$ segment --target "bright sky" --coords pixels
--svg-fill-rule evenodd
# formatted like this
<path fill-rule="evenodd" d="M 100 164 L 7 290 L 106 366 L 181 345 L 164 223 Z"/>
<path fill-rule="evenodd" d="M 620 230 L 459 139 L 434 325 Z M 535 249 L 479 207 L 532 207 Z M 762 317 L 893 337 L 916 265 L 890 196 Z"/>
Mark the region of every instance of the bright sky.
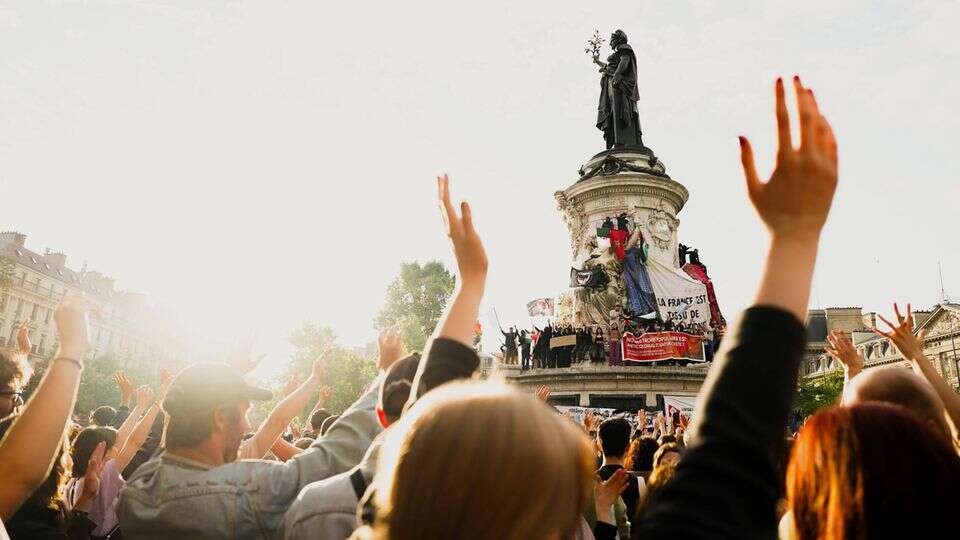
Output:
<path fill-rule="evenodd" d="M 757 150 L 760 171 L 769 170 L 773 154 L 772 81 L 778 75 L 802 74 L 836 129 L 841 151 L 841 184 L 823 241 L 813 306 L 863 305 L 867 310 L 886 310 L 893 299 L 928 307 L 939 300 L 937 264 L 941 260 L 947 291 L 960 298 L 960 243 L 956 242 L 960 193 L 957 155 L 960 3 L 943 1 L 669 2 L 396 2 L 150 1 L 4 1 L 0 11 L 0 228 L 27 232 L 29 248 L 65 250 L 72 268 L 83 263 L 118 279 L 118 287 L 147 292 L 152 302 L 175 309 L 189 326 L 217 340 L 257 330 L 272 367 L 283 364 L 288 332 L 307 319 L 331 325 L 346 344 L 363 344 L 374 337 L 371 321 L 401 261 L 439 258 L 452 265 L 434 199 L 436 172 L 450 171 L 455 196 L 470 199 L 492 263 L 484 310 L 495 306 L 504 324 L 524 322 L 526 300 L 555 293 L 567 285 L 568 237 L 552 195 L 577 180 L 576 170 L 604 144 L 594 125 L 599 77 L 582 48 L 592 33 L 624 28 L 638 56 L 644 140 L 692 195 L 681 215 L 680 241 L 700 248 L 728 317 L 751 302 L 766 238 L 745 198 L 735 135 L 747 134 Z"/>

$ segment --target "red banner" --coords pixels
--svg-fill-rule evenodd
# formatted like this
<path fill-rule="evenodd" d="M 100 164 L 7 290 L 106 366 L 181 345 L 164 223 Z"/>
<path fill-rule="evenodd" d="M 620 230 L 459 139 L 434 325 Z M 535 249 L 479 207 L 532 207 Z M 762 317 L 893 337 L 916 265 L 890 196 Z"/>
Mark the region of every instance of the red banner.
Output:
<path fill-rule="evenodd" d="M 621 341 L 623 362 L 648 362 L 675 359 L 701 362 L 705 361 L 702 337 L 682 332 L 649 332 L 636 336 L 628 331 Z"/>

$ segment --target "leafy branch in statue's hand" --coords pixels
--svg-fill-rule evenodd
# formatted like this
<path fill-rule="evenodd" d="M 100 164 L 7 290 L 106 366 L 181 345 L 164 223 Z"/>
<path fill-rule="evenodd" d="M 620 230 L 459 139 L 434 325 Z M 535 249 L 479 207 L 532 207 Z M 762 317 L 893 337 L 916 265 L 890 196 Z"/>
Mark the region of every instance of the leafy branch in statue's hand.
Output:
<path fill-rule="evenodd" d="M 591 55 L 594 63 L 602 67 L 606 67 L 606 64 L 600 61 L 600 52 L 606 40 L 601 36 L 598 30 L 595 30 L 594 34 L 587 42 L 587 47 L 584 48 L 585 53 Z"/>

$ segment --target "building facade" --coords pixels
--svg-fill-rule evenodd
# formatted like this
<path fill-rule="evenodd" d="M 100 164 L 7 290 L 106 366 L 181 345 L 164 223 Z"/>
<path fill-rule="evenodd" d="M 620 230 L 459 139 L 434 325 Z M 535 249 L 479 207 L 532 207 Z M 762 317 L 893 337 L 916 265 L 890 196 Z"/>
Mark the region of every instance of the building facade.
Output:
<path fill-rule="evenodd" d="M 840 364 L 824 352 L 829 331 L 840 330 L 850 333 L 855 347 L 865 360 L 865 369 L 898 366 L 910 367 L 908 363 L 888 339 L 876 334 L 872 329 L 877 328 L 878 317 L 875 313 L 862 313 L 862 309 L 857 307 L 809 310 L 807 321 L 808 343 L 802 373 L 804 377 L 816 378 L 842 368 Z M 915 332 L 926 331 L 927 335 L 924 339 L 924 352 L 935 368 L 947 382 L 960 391 L 960 304 L 942 303 L 930 310 L 914 312 Z"/>
<path fill-rule="evenodd" d="M 91 341 L 90 358 L 108 355 L 116 356 L 121 366 L 126 366 L 135 361 L 153 366 L 178 366 L 188 362 L 189 349 L 186 339 L 155 310 L 149 306 L 145 294 L 115 290 L 114 279 L 84 267 L 80 272 L 67 267 L 65 254 L 57 252 L 36 253 L 26 247 L 26 235 L 18 232 L 1 232 L 0 237 L 0 347 L 15 347 L 18 328 L 24 320 L 30 321 L 30 336 L 32 344 L 31 362 L 54 355 L 58 346 L 53 316 L 56 307 L 67 293 L 83 293 L 101 304 L 103 317 L 91 320 Z"/>

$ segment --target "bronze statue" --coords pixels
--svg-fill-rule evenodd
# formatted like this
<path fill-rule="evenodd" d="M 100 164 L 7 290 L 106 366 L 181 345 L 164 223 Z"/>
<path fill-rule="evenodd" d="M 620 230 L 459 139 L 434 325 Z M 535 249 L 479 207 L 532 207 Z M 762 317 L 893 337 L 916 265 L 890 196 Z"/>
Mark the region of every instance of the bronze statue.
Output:
<path fill-rule="evenodd" d="M 643 149 L 637 105 L 639 94 L 637 83 L 638 70 L 635 53 L 628 43 L 626 34 L 622 30 L 618 30 L 611 35 L 610 45 L 614 52 L 607 59 L 606 63 L 599 61 L 600 44 L 604 41 L 596 34 L 588 44 L 587 52 L 592 53 L 594 62 L 601 67 L 601 89 L 598 109 L 597 128 L 603 131 L 607 149 L 626 147 Z"/>

